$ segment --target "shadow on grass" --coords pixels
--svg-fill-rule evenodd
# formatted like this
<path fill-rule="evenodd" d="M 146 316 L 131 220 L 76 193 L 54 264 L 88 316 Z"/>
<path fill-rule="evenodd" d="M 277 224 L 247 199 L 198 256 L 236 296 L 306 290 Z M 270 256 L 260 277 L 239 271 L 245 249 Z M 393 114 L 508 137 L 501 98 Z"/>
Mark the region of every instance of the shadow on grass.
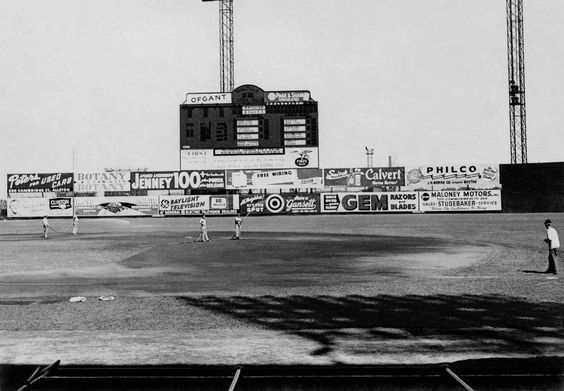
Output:
<path fill-rule="evenodd" d="M 536 355 L 552 354 L 564 351 L 564 304 L 552 302 L 531 303 L 517 298 L 472 295 L 452 296 L 443 295 L 427 296 L 412 295 L 404 296 L 381 295 L 373 297 L 351 295 L 342 297 L 324 296 L 311 297 L 301 296 L 219 297 L 215 296 L 195 297 L 179 297 L 181 301 L 189 305 L 226 315 L 274 330 L 300 336 L 319 343 L 319 348 L 310 353 L 314 355 L 327 355 L 337 350 L 356 355 L 379 354 L 387 353 L 386 349 L 394 353 L 431 353 L 439 351 L 468 352 L 481 352 Z"/>
<path fill-rule="evenodd" d="M 521 272 L 526 273 L 543 274 L 549 274 L 544 271 L 530 270 L 520 270 Z"/>

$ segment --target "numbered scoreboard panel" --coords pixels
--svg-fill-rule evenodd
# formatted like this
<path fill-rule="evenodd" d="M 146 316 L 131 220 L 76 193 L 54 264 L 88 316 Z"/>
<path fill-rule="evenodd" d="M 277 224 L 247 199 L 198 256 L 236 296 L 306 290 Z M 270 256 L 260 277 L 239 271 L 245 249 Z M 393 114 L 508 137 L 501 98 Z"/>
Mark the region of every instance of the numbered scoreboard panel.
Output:
<path fill-rule="evenodd" d="M 317 102 L 311 99 L 309 91 L 264 91 L 257 86 L 246 85 L 237 88 L 231 93 L 207 93 L 187 94 L 186 102 L 180 106 L 180 150 L 218 150 L 220 154 L 238 154 L 237 150 L 244 150 L 240 154 L 266 154 L 276 149 L 318 147 L 318 113 Z M 225 152 L 232 149 L 231 153 Z"/>

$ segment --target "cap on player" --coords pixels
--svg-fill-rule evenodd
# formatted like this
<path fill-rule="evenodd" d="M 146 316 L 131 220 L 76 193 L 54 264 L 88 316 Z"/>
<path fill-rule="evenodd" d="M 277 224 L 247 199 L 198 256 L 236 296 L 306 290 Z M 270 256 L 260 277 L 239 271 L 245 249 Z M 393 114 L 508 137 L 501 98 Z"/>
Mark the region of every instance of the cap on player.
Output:
<path fill-rule="evenodd" d="M 550 225 L 552 223 L 550 219 L 546 219 L 548 220 L 545 220 L 544 224 L 546 225 Z"/>

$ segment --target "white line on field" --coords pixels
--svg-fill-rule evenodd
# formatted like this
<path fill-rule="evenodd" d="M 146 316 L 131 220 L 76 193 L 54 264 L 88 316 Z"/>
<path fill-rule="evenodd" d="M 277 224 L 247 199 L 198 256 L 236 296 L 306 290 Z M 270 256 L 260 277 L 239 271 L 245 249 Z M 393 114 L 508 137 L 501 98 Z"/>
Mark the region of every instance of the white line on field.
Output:
<path fill-rule="evenodd" d="M 429 276 L 429 278 L 442 279 L 498 279 L 501 277 L 499 276 Z"/>

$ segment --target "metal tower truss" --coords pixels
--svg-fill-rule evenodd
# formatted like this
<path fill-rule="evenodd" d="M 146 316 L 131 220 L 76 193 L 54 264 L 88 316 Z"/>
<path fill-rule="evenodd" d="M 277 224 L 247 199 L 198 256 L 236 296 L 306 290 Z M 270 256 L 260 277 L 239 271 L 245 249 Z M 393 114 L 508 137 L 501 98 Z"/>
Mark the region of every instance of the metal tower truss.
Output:
<path fill-rule="evenodd" d="M 202 0 L 203 2 L 218 1 L 219 3 L 219 34 L 220 40 L 219 44 L 220 48 L 220 88 L 221 92 L 231 92 L 234 88 L 234 50 L 233 27 L 233 0 Z"/>
<path fill-rule="evenodd" d="M 527 163 L 526 109 L 525 102 L 525 81 L 524 58 L 523 8 L 523 4 L 522 0 L 506 0 L 507 35 L 508 55 L 509 102 L 510 138 L 511 164 Z"/>
<path fill-rule="evenodd" d="M 234 50 L 233 27 L 233 0 L 220 0 L 219 4 L 220 8 L 219 16 L 220 30 L 220 68 L 221 92 L 231 92 L 234 88 Z"/>

